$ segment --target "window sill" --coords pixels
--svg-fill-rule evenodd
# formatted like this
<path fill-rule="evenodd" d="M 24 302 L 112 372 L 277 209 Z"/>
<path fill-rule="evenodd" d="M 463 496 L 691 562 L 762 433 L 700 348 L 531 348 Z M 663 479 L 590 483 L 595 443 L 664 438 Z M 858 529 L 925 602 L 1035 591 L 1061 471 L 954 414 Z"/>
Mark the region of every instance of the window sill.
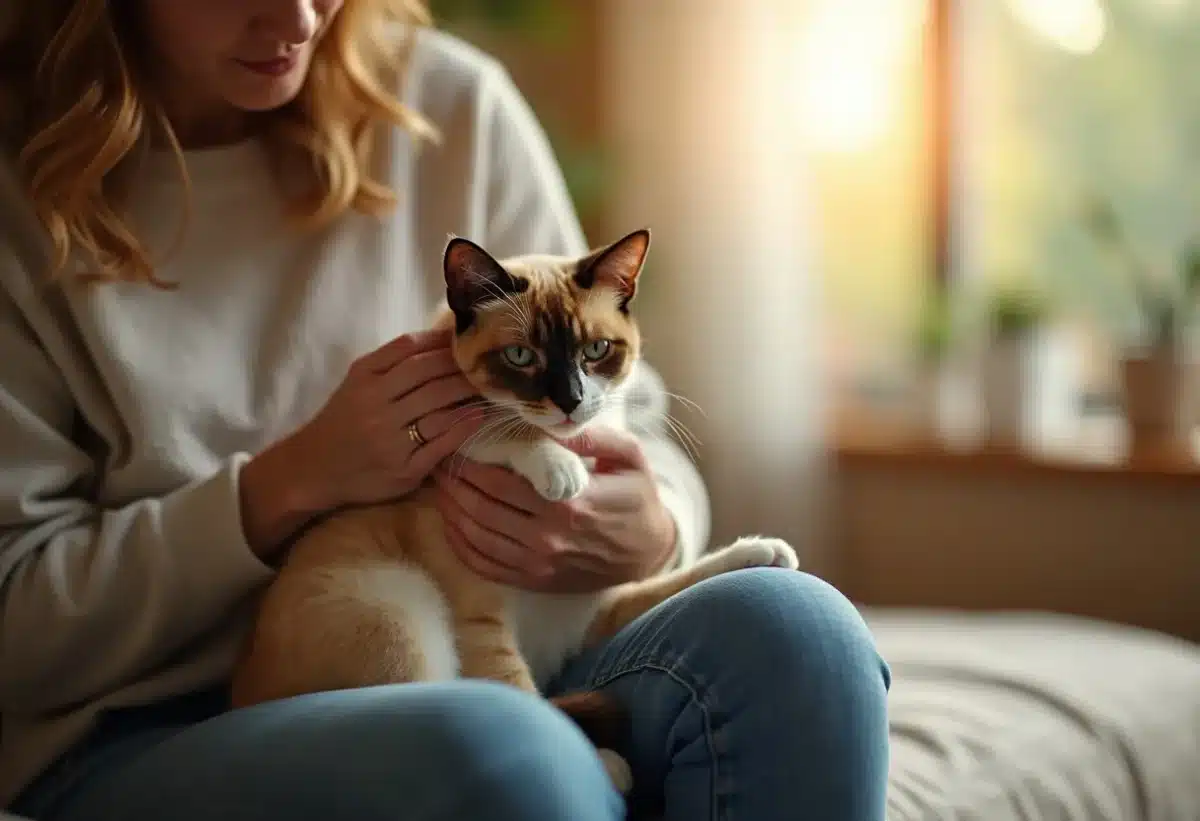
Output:
<path fill-rule="evenodd" d="M 839 468 L 875 465 L 909 469 L 998 474 L 1140 478 L 1191 482 L 1200 485 L 1200 443 L 1194 435 L 1191 450 L 1185 444 L 1129 449 L 1124 423 L 1119 418 L 1104 415 L 1080 421 L 1077 436 L 1045 438 L 1012 448 L 989 444 L 976 432 L 959 429 L 923 432 L 914 425 L 880 419 L 855 418 L 852 414 L 841 414 L 835 425 L 832 450 Z"/>

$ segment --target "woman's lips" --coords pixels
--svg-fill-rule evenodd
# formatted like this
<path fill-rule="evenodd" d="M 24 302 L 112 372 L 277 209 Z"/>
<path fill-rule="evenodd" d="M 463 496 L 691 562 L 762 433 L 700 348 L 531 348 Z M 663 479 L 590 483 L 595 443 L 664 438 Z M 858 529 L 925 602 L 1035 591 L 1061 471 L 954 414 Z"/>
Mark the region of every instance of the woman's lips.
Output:
<path fill-rule="evenodd" d="M 264 61 L 253 61 L 237 60 L 238 63 L 249 70 L 264 76 L 280 76 L 286 74 L 295 66 L 297 58 L 293 55 Z"/>

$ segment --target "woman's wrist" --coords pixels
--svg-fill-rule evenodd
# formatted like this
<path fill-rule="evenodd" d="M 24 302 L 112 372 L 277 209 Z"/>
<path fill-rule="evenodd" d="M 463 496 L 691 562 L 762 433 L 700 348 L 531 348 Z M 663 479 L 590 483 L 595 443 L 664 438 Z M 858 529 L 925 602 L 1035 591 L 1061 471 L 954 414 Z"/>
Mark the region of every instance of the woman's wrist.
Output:
<path fill-rule="evenodd" d="M 244 465 L 239 478 L 243 527 L 247 542 L 256 555 L 268 561 L 297 533 L 314 518 L 338 506 L 331 491 L 315 472 L 309 469 L 298 442 L 293 436 L 266 448 Z"/>

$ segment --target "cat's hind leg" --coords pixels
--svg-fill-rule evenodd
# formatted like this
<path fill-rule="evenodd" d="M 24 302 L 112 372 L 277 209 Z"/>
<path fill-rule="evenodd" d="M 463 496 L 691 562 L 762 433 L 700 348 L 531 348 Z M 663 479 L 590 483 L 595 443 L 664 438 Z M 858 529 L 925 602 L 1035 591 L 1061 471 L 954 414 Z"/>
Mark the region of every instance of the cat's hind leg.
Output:
<path fill-rule="evenodd" d="M 456 628 L 462 676 L 466 678 L 483 678 L 503 682 L 531 693 L 539 692 L 528 664 L 520 652 L 515 632 L 512 628 L 502 601 L 496 601 L 480 608 L 478 602 L 472 612 L 464 612 L 461 608 L 456 614 Z M 550 699 L 552 703 L 566 714 L 596 746 L 599 755 L 616 789 L 625 794 L 632 788 L 632 774 L 628 763 L 612 747 L 623 746 L 628 728 L 628 717 L 622 705 L 606 694 L 592 691 L 570 694 Z"/>
<path fill-rule="evenodd" d="M 452 680 L 460 671 L 447 603 L 435 584 L 421 569 L 394 560 L 357 559 L 290 576 L 285 568 L 264 597 L 257 628 L 235 670 L 232 688 L 233 705 L 238 707 L 307 693 L 418 681 Z"/>
<path fill-rule="evenodd" d="M 708 578 L 736 570 L 760 567 L 777 567 L 794 570 L 799 566 L 798 557 L 793 547 L 782 539 L 759 536 L 748 536 L 737 539 L 734 543 L 706 554 L 689 567 L 641 581 L 622 585 L 610 591 L 587 632 L 585 644 L 595 644 L 614 635 L 627 625 L 665 600 Z"/>
<path fill-rule="evenodd" d="M 494 680 L 505 683 L 530 693 L 539 693 L 530 669 L 520 652 L 515 634 L 503 610 L 503 604 L 499 603 L 495 608 L 487 608 L 489 612 L 455 613 L 455 626 L 462 677 Z"/>

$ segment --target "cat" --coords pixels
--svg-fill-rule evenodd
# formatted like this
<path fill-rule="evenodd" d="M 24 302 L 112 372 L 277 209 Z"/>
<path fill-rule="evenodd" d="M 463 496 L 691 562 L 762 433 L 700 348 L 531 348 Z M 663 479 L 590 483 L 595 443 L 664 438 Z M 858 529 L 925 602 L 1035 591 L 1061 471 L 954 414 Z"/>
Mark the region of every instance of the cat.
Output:
<path fill-rule="evenodd" d="M 706 555 L 688 567 L 591 594 L 544 594 L 509 588 L 485 580 L 462 564 L 446 543 L 429 483 L 403 500 L 337 511 L 299 535 L 263 598 L 232 681 L 234 707 L 308 693 L 392 683 L 470 678 L 497 680 L 536 694 L 573 654 L 612 635 L 663 600 L 706 578 L 741 568 L 775 566 L 794 569 L 799 565 L 794 548 L 778 538 L 747 537 Z M 456 237 L 447 242 L 443 262 L 447 298 L 432 326 L 453 330 L 452 354 L 493 415 L 503 416 L 502 437 L 480 435 L 460 456 L 508 467 L 528 480 L 543 498 L 560 502 L 583 493 L 591 476 L 583 459 L 559 442 L 594 425 L 625 426 L 622 392 L 640 356 L 641 334 L 630 309 L 651 240 L 645 228 L 579 258 L 534 254 L 500 261 L 472 241 Z M 600 693 L 583 692 L 552 699 L 593 741 L 616 788 L 628 793 L 633 776 L 619 750 L 629 729 L 621 706 Z"/>

